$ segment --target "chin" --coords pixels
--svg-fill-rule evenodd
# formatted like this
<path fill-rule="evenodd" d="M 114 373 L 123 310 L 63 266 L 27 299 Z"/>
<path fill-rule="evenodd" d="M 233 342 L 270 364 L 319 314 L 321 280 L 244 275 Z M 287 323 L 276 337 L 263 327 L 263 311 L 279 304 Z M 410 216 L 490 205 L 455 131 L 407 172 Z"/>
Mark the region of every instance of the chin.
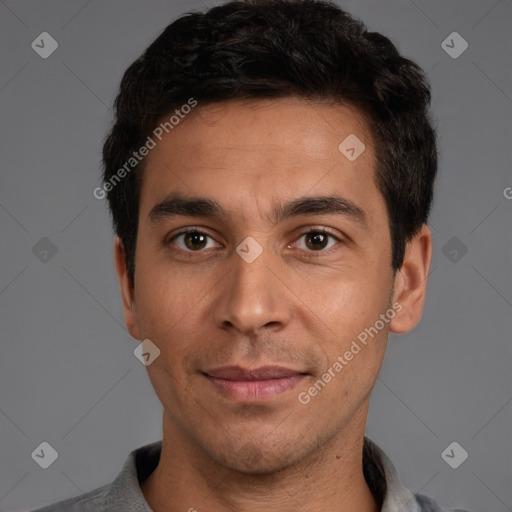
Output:
<path fill-rule="evenodd" d="M 227 469 L 246 475 L 262 476 L 272 474 L 283 470 L 293 465 L 299 461 L 300 457 L 296 447 L 288 447 L 280 446 L 281 450 L 266 446 L 263 448 L 253 442 L 247 442 L 235 451 L 223 454 L 218 454 L 217 461 Z"/>

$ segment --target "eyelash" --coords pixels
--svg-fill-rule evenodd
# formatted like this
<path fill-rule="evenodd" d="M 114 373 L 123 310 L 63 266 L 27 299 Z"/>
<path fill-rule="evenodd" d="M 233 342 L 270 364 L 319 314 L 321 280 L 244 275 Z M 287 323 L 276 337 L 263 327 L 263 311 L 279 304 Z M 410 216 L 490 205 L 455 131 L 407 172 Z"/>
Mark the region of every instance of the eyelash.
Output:
<path fill-rule="evenodd" d="M 171 237 L 165 240 L 163 244 L 171 246 L 178 237 L 185 234 L 201 234 L 213 239 L 209 234 L 196 228 L 187 228 L 176 233 Z M 322 234 L 334 239 L 339 243 L 342 243 L 342 240 L 327 229 L 322 227 L 317 228 L 310 228 L 306 231 L 300 234 L 297 240 L 310 234 Z M 321 249 L 316 251 L 301 249 L 299 250 L 309 253 L 309 255 L 314 257 L 319 256 L 323 256 L 331 254 L 336 249 L 336 245 L 327 249 Z M 196 251 L 187 250 L 173 247 L 172 249 L 176 251 L 184 252 L 189 254 L 200 253 L 204 252 L 204 248 Z"/>

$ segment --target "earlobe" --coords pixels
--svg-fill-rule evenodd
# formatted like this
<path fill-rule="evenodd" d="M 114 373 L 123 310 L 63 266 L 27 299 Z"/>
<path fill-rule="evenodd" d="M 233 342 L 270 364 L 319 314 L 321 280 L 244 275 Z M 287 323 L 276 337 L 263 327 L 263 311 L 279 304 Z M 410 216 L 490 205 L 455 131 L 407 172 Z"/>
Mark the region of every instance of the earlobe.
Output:
<path fill-rule="evenodd" d="M 425 299 L 427 282 L 432 252 L 432 237 L 428 226 L 424 224 L 420 230 L 406 245 L 404 260 L 402 266 L 396 273 L 394 286 L 393 303 L 398 302 L 402 308 L 390 323 L 390 331 L 397 334 L 403 334 L 413 329 L 421 319 Z"/>
<path fill-rule="evenodd" d="M 122 298 L 125 323 L 130 334 L 136 339 L 140 339 L 139 331 L 137 322 L 134 291 L 131 285 L 126 264 L 126 258 L 123 244 L 120 238 L 116 237 L 114 241 L 114 253 L 115 265 L 119 283 Z"/>

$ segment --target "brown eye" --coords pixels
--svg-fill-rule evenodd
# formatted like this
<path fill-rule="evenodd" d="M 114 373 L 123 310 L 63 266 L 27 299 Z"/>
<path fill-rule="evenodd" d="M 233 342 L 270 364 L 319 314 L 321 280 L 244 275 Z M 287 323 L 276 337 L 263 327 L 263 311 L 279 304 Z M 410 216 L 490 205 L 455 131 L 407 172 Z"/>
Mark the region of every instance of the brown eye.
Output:
<path fill-rule="evenodd" d="M 322 250 L 327 246 L 328 240 L 329 235 L 319 232 L 312 232 L 305 235 L 306 246 L 310 249 L 315 250 Z"/>
<path fill-rule="evenodd" d="M 210 249 L 216 246 L 215 240 L 209 235 L 203 232 L 196 230 L 191 230 L 189 231 L 184 231 L 172 237 L 166 243 L 177 247 L 183 251 L 190 252 L 199 252 L 204 249 Z"/>
<path fill-rule="evenodd" d="M 297 248 L 310 253 L 316 252 L 321 254 L 329 252 L 329 249 L 334 248 L 341 243 L 341 239 L 337 236 L 326 230 L 321 228 L 311 228 L 311 229 L 303 233 L 293 245 Z"/>
<path fill-rule="evenodd" d="M 197 232 L 190 232 L 184 234 L 184 242 L 187 248 L 191 250 L 195 250 L 202 249 L 206 246 L 207 242 L 207 237 L 205 234 Z"/>

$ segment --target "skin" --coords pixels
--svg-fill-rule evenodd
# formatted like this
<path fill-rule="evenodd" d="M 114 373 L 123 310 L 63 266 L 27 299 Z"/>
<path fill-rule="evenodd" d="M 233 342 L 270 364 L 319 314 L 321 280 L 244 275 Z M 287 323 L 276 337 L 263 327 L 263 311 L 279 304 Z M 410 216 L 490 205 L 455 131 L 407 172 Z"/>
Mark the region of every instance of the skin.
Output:
<path fill-rule="evenodd" d="M 297 98 L 228 102 L 198 107 L 157 145 L 147 157 L 141 191 L 134 288 L 130 286 L 121 241 L 115 240 L 115 259 L 123 300 L 125 320 L 131 336 L 139 340 L 150 339 L 162 352 L 146 370 L 164 409 L 161 463 L 140 488 L 154 512 L 199 511 L 293 512 L 297 510 L 376 511 L 378 507 L 364 479 L 360 463 L 370 395 L 383 360 L 389 331 L 400 334 L 411 330 L 421 318 L 431 254 L 431 233 L 425 225 L 407 245 L 403 266 L 395 273 L 391 266 L 391 242 L 386 205 L 374 182 L 375 165 L 373 144 L 364 118 L 350 106 L 314 103 Z M 307 373 L 296 387 L 263 402 L 247 402 L 224 396 L 202 373 L 221 366 L 236 365 L 253 369 L 271 363 Z M 340 195 L 364 211 L 364 221 L 341 213 L 305 214 L 274 222 L 270 217 L 273 206 L 304 196 L 327 196 Z M 350 347 L 353 340 L 397 302 L 403 307 L 306 406 L 298 401 L 298 394 L 308 390 Z M 152 208 L 176 191 L 186 197 L 202 196 L 220 203 L 226 217 L 183 216 L 148 218 Z M 367 147 L 355 161 L 349 161 L 338 149 L 339 143 L 354 133 Z M 250 264 L 240 257 L 235 248 L 249 235 L 262 247 L 262 253 Z M 208 236 L 187 246 L 185 235 L 173 238 L 181 228 L 197 228 Z M 304 233 L 323 227 L 333 235 L 321 241 Z"/>

